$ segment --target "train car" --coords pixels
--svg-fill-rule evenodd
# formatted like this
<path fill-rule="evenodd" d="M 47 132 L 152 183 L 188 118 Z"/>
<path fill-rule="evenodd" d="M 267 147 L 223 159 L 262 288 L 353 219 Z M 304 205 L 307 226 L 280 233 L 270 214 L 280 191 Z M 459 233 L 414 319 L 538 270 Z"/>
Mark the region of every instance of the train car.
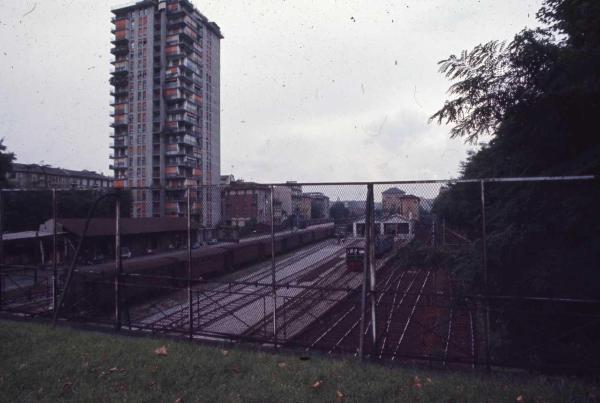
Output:
<path fill-rule="evenodd" d="M 228 260 L 225 269 L 231 268 L 235 270 L 239 269 L 244 266 L 260 261 L 265 257 L 265 250 L 263 242 L 257 240 L 238 244 L 223 246 L 223 249 L 226 249 L 228 253 Z"/>
<path fill-rule="evenodd" d="M 296 232 L 298 233 L 292 233 L 285 236 L 284 251 L 285 252 L 289 252 L 293 251 L 297 249 L 302 245 L 301 240 L 301 233 Z"/>
<path fill-rule="evenodd" d="M 357 272 L 361 272 L 363 271 L 365 255 L 365 248 L 362 246 L 351 246 L 346 248 L 346 266 L 348 271 Z"/>
<path fill-rule="evenodd" d="M 313 241 L 314 243 L 315 235 L 315 231 L 305 231 L 301 233 L 301 244 L 303 245 L 307 245 L 312 243 Z"/>

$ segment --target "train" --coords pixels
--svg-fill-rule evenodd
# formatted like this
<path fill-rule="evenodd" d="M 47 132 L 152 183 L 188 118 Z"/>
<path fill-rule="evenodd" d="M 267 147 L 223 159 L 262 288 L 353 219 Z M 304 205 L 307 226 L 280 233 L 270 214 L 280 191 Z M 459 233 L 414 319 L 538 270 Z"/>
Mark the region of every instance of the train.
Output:
<path fill-rule="evenodd" d="M 350 246 L 346 248 L 346 266 L 348 271 L 357 272 L 362 272 L 363 270 L 365 255 L 365 241 L 361 241 L 359 245 Z M 392 250 L 394 243 L 393 237 L 377 237 L 375 240 L 375 246 L 374 250 L 375 258 L 379 258 Z"/>
<path fill-rule="evenodd" d="M 187 249 L 162 255 L 148 256 L 137 259 L 127 259 L 122 261 L 122 278 L 123 288 L 121 292 L 130 304 L 186 287 L 188 272 L 188 254 Z M 267 259 L 271 257 L 271 236 L 245 242 L 192 250 L 192 280 L 197 281 L 232 272 Z M 93 301 L 93 310 L 108 311 L 114 308 L 114 286 L 115 270 L 114 262 L 85 267 L 75 272 L 72 285 L 69 291 L 69 301 L 64 306 L 75 305 L 82 296 L 88 301 Z M 288 253 L 304 246 L 330 238 L 334 236 L 334 224 L 325 224 L 275 236 L 274 249 L 276 255 Z"/>

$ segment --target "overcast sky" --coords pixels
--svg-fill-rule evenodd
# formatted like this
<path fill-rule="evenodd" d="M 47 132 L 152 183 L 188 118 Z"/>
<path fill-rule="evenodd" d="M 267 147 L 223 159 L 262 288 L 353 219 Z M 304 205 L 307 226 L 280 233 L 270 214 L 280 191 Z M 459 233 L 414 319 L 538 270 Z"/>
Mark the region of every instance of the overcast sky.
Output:
<path fill-rule="evenodd" d="M 221 172 L 252 181 L 339 181 L 455 178 L 468 146 L 448 137 L 449 128 L 428 123 L 428 119 L 443 103 L 449 83 L 438 71 L 437 61 L 491 39 L 508 40 L 521 29 L 538 25 L 534 15 L 542 0 L 518 0 L 274 1 L 192 1 L 202 13 L 219 24 L 225 37 L 221 44 Z M 109 68 L 111 32 L 110 9 L 124 1 L 72 0 L 0 0 L 0 134 L 21 163 L 47 163 L 71 169 L 88 169 L 109 173 Z"/>

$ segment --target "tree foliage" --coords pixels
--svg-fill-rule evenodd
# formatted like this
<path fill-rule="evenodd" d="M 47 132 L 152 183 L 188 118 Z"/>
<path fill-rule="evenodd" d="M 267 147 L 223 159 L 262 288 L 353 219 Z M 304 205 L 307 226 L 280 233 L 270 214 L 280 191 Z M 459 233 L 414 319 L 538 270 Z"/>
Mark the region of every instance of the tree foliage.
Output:
<path fill-rule="evenodd" d="M 600 174 L 600 144 L 597 121 L 600 110 L 600 2 L 593 0 L 545 0 L 537 16 L 547 27 L 543 29 L 523 30 L 509 43 L 491 41 L 440 62 L 440 71 L 453 81 L 449 91 L 451 98 L 430 119 L 452 125 L 451 135 L 474 144 L 484 136 L 492 137 L 489 143 L 470 155 L 462 165 L 461 176 L 467 179 L 498 177 Z M 490 273 L 490 292 L 499 294 L 596 298 L 600 293 L 600 222 L 599 218 L 600 188 L 597 182 L 557 183 L 499 183 L 486 185 L 486 220 L 488 264 Z M 481 205 L 479 185 L 461 183 L 452 185 L 435 200 L 433 211 L 450 226 L 461 229 L 473 242 L 456 262 L 454 271 L 469 280 L 472 291 L 482 291 L 481 252 Z M 498 351 L 509 351 L 529 342 L 542 330 L 551 336 L 565 330 L 556 323 L 537 323 L 528 316 L 505 313 L 497 315 L 494 330 L 506 332 Z M 580 332 L 561 341 L 572 359 L 584 357 L 575 352 Z M 546 351 L 538 350 L 536 360 L 550 359 L 554 345 Z"/>
<path fill-rule="evenodd" d="M 7 179 L 7 175 L 12 169 L 12 162 L 14 161 L 15 157 L 14 153 L 5 152 L 7 151 L 7 147 L 3 144 L 4 140 L 3 137 L 0 141 L 0 188 L 6 188 L 11 187 Z"/>

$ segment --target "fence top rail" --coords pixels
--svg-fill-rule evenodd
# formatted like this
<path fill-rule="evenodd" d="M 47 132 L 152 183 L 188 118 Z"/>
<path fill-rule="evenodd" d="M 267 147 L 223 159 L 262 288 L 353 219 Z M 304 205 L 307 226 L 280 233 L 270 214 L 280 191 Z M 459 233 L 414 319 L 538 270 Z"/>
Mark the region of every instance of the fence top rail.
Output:
<path fill-rule="evenodd" d="M 521 177 L 482 178 L 466 179 L 397 180 L 389 181 L 371 181 L 305 182 L 275 182 L 271 183 L 255 182 L 258 184 L 269 187 L 276 186 L 326 186 L 373 185 L 392 185 L 415 184 L 447 184 L 470 183 L 517 182 L 541 182 L 564 181 L 588 181 L 597 179 L 596 175 L 573 175 L 571 176 L 543 176 Z M 143 187 L 133 186 L 129 186 L 124 188 L 116 188 L 112 187 L 102 188 L 85 188 L 75 187 L 45 188 L 1 188 L 0 192 L 28 192 L 35 191 L 44 192 L 56 190 L 57 191 L 95 191 L 100 192 L 113 191 L 117 189 L 140 190 L 157 190 L 168 188 L 164 186 L 149 186 Z M 214 188 L 227 187 L 227 185 L 202 185 L 184 186 L 181 190 L 190 189 Z"/>

